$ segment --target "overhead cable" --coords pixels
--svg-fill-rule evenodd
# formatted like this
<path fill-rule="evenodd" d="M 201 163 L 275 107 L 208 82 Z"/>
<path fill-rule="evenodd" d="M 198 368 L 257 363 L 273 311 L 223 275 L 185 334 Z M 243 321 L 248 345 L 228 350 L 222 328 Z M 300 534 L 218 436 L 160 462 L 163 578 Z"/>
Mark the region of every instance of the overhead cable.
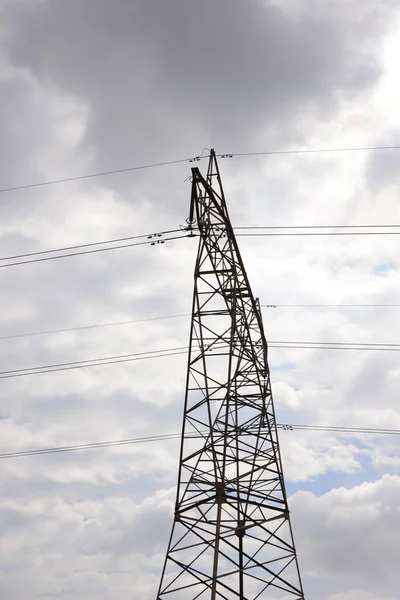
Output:
<path fill-rule="evenodd" d="M 172 319 L 189 317 L 191 313 L 183 313 L 173 315 L 150 317 L 146 318 L 125 320 L 111 322 L 92 324 L 54 329 L 20 333 L 0 336 L 0 340 L 5 340 L 62 333 L 69 332 L 102 328 L 126 325 Z M 384 308 L 400 307 L 400 303 L 396 304 L 261 304 L 261 308 L 268 308 L 272 309 L 281 308 Z"/>
<path fill-rule="evenodd" d="M 350 232 L 346 231 L 318 232 L 313 231 L 303 232 L 279 232 L 257 233 L 237 233 L 235 237 L 276 237 L 317 236 L 360 236 L 383 235 L 400 235 L 400 231 L 367 231 L 359 232 L 361 231 Z"/>
<path fill-rule="evenodd" d="M 76 252 L 38 258 L 7 263 L 0 264 L 0 268 L 3 268 L 29 264 L 71 257 L 91 254 L 115 250 L 118 249 L 133 247 L 149 245 L 163 244 L 168 241 L 172 241 L 182 239 L 187 237 L 187 235 L 181 235 L 163 238 L 153 239 L 151 235 L 147 237 L 152 238 L 141 242 L 135 242 L 119 245 L 80 251 Z"/>
<path fill-rule="evenodd" d="M 174 233 L 183 231 L 179 229 L 173 229 L 154 233 L 150 233 L 139 235 L 104 240 L 76 245 L 44 250 L 22 254 L 12 255 L 0 257 L 0 261 L 12 260 L 17 259 L 31 257 L 40 255 L 67 251 L 114 243 L 117 243 L 125 241 L 130 241 L 147 238 L 153 240 L 160 237 Z"/>
<path fill-rule="evenodd" d="M 240 237 L 258 237 L 300 235 L 399 235 L 400 231 L 374 231 L 380 228 L 400 228 L 400 225 L 291 225 L 251 226 L 235 227 L 234 230 L 239 231 L 266 230 L 268 233 L 237 233 L 236 235 Z M 53 254 L 59 252 L 66 252 L 72 250 L 78 250 L 122 242 L 130 242 L 141 239 L 151 239 L 150 244 L 154 243 L 154 239 L 161 238 L 165 235 L 169 235 L 173 233 L 182 233 L 187 232 L 189 237 L 194 237 L 193 231 L 186 228 L 181 228 L 151 233 L 103 240 L 96 242 L 90 242 L 46 250 L 40 250 L 33 252 L 28 252 L 21 254 L 15 254 L 0 257 L 0 262 L 4 261 L 41 256 L 45 254 Z M 329 232 L 318 232 L 308 231 L 298 232 L 299 229 L 315 230 L 316 229 L 371 229 L 372 231 L 339 232 L 335 231 Z M 99 252 L 129 247 L 134 244 L 126 244 L 118 246 L 113 246 L 109 248 L 102 248 Z M 89 254 L 89 252 L 75 252 L 77 253 L 65 254 L 54 258 L 61 258 L 69 256 L 78 256 L 82 254 Z M 24 261 L 11 264 L 26 264 L 26 262 L 39 262 L 37 261 Z M 280 230 L 297 230 L 295 231 L 283 232 Z M 271 230 L 279 230 L 279 232 L 268 232 Z"/>
<path fill-rule="evenodd" d="M 331 153 L 351 152 L 370 151 L 398 150 L 400 149 L 400 145 L 389 145 L 383 146 L 345 147 L 328 148 L 308 149 L 278 150 L 272 150 L 253 152 L 230 153 L 218 154 L 215 156 L 222 158 L 244 157 L 249 156 L 260 156 L 283 155 L 306 154 Z"/>
<path fill-rule="evenodd" d="M 185 346 L 137 353 L 132 353 L 92 359 L 88 359 L 79 361 L 71 361 L 63 363 L 44 365 L 40 366 L 0 371 L 0 379 L 6 379 L 41 374 L 70 370 L 109 365 L 113 364 L 171 356 L 182 354 L 186 354 L 188 348 Z"/>
<path fill-rule="evenodd" d="M 196 159 L 190 158 L 179 159 L 170 161 L 166 161 L 137 166 L 133 166 L 119 169 L 103 171 L 99 172 L 64 178 L 39 182 L 14 186 L 6 188 L 0 189 L 0 193 L 8 192 L 26 189 L 46 186 L 63 183 L 93 178 L 97 178 L 103 176 L 118 174 L 164 166 L 188 162 L 202 158 L 203 157 L 196 157 Z"/>
<path fill-rule="evenodd" d="M 0 459 L 16 458 L 66 452 L 80 451 L 137 444 L 180 439 L 182 433 L 165 434 L 141 437 L 89 443 L 83 444 L 76 444 L 68 446 L 63 446 L 8 452 L 0 454 Z M 400 435 L 400 429 L 371 428 L 361 427 L 354 427 L 296 424 L 277 424 L 277 428 L 286 431 L 307 431 L 337 433 L 343 433 L 351 436 L 368 434 L 377 436 L 386 435 Z M 201 437 L 204 432 L 201 432 L 197 435 L 187 436 L 192 438 Z M 248 432 L 241 432 L 243 436 Z M 251 430 L 247 433 L 251 434 Z"/>
<path fill-rule="evenodd" d="M 207 154 L 193 157 L 153 163 L 148 164 L 98 172 L 64 178 L 57 179 L 12 186 L 0 189 L 0 193 L 4 193 L 9 192 L 70 182 L 111 175 L 119 174 L 170 165 L 188 162 L 195 162 L 209 157 Z M 309 149 L 280 150 L 256 152 L 228 153 L 217 154 L 216 156 L 224 159 L 226 158 L 254 156 L 289 155 L 300 154 L 336 153 L 345 152 L 367 151 L 400 150 L 400 145 L 389 145 L 387 146 L 375 146 L 331 148 Z"/>
<path fill-rule="evenodd" d="M 281 225 L 261 226 L 240 226 L 234 227 L 234 231 L 241 230 L 266 230 L 299 229 L 361 229 L 370 228 L 374 229 L 379 228 L 400 228 L 400 224 L 385 224 L 377 225 L 379 224 L 362 225 L 356 224 L 358 225 L 293 225 L 285 226 Z"/>
<path fill-rule="evenodd" d="M 367 307 L 400 307 L 400 304 L 378 304 L 372 303 L 374 304 L 261 304 L 261 307 L 276 308 L 285 308 L 294 307 L 298 308 L 309 307 L 336 307 L 340 308 Z"/>
<path fill-rule="evenodd" d="M 77 369 L 89 368 L 134 361 L 151 359 L 186 354 L 188 350 L 187 346 L 177 347 L 136 353 L 132 353 L 74 361 L 23 368 L 0 371 L 0 379 L 5 379 Z M 400 344 L 370 344 L 334 342 L 302 342 L 272 341 L 268 344 L 268 348 L 283 349 L 340 350 L 367 351 L 381 351 L 400 352 Z M 214 346 L 215 355 L 218 355 L 218 351 L 226 347 Z"/>
<path fill-rule="evenodd" d="M 68 332 L 101 328 L 106 327 L 119 326 L 131 324 L 149 322 L 190 316 L 189 312 L 182 314 L 163 316 L 140 319 L 136 319 L 95 324 L 84 325 L 80 326 L 48 330 L 0 336 L 0 340 L 14 339 L 35 336 L 47 335 Z"/>

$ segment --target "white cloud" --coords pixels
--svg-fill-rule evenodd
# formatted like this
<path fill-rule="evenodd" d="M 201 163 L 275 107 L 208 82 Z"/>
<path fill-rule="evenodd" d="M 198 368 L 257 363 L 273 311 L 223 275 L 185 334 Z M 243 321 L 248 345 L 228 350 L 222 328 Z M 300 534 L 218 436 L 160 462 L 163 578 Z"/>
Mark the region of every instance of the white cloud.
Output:
<path fill-rule="evenodd" d="M 314 432 L 308 432 L 304 435 L 287 433 L 280 434 L 286 479 L 291 482 L 297 482 L 313 480 L 327 472 L 352 474 L 362 470 L 358 457 L 361 452 L 357 446 L 336 438 L 331 435 L 323 434 L 322 436 Z"/>
<path fill-rule="evenodd" d="M 366 580 L 374 591 L 381 581 L 382 589 L 393 590 L 397 582 L 398 546 L 397 532 L 399 525 L 398 495 L 400 488 L 400 477 L 396 475 L 386 475 L 374 482 L 367 482 L 349 489 L 343 488 L 334 489 L 318 497 L 310 492 L 298 492 L 291 498 L 291 503 L 303 571 L 307 575 L 315 574 L 319 577 L 332 577 L 333 574 L 344 577 L 351 575 L 360 587 Z"/>
<path fill-rule="evenodd" d="M 358 590 L 353 590 L 349 592 L 336 594 L 330 596 L 328 600 L 394 600 L 394 596 L 390 598 L 387 596 L 384 597 L 361 589 L 356 589 Z"/>
<path fill-rule="evenodd" d="M 204 145 L 216 144 L 218 151 L 296 147 L 336 147 L 398 143 L 397 76 L 398 21 L 390 2 L 360 7 L 358 2 L 266 2 L 270 17 L 265 25 L 257 4 L 223 12 L 223 3 L 213 3 L 213 19 L 206 21 L 210 44 L 205 43 L 205 31 L 188 27 L 189 5 L 160 17 L 159 3 L 144 2 L 140 19 L 132 23 L 130 4 L 126 15 L 100 1 L 87 17 L 80 3 L 49 2 L 36 3 L 34 15 L 28 2 L 3 2 L 1 158 L 2 187 L 198 154 Z M 4 547 L 0 561 L 11 569 L 0 573 L 3 600 L 31 600 L 48 593 L 61 598 L 119 598 L 133 595 L 148 600 L 154 597 L 172 518 L 179 441 L 1 461 L 1 512 Z M 292 497 L 293 519 L 300 558 L 311 600 L 394 600 L 396 532 L 399 461 L 396 439 L 291 431 L 280 434 L 286 480 L 300 491 Z M 186 356 L 1 380 L 0 431 L 3 451 L 75 444 L 180 431 Z M 78 258 L 0 270 L 0 335 L 189 312 L 196 241 L 186 240 L 151 248 L 124 250 Z M 369 152 L 220 160 L 233 225 L 393 223 L 398 207 L 398 154 Z M 1 256 L 179 227 L 188 214 L 190 165 L 186 164 L 22 191 L 2 196 L 0 230 Z M 395 235 L 353 238 L 239 238 L 252 288 L 263 304 L 399 303 L 398 243 Z M 400 428 L 397 354 L 387 353 L 269 349 L 278 422 Z M 1 370 L 187 345 L 189 318 L 0 341 Z M 397 343 L 397 308 L 279 308 L 263 310 L 269 340 L 306 340 Z M 301 489 L 331 485 L 330 476 L 341 477 L 349 487 L 331 490 L 321 496 Z M 208 13 L 203 6 L 194 8 L 197 25 Z M 353 482 L 377 477 L 382 479 L 361 485 Z M 277 27 L 266 36 L 263 27 Z"/>
<path fill-rule="evenodd" d="M 288 407 L 295 410 L 299 407 L 299 401 L 297 397 L 296 391 L 289 385 L 284 381 L 278 381 L 274 383 L 273 391 L 274 389 L 274 398 L 276 403 L 281 402 Z"/>

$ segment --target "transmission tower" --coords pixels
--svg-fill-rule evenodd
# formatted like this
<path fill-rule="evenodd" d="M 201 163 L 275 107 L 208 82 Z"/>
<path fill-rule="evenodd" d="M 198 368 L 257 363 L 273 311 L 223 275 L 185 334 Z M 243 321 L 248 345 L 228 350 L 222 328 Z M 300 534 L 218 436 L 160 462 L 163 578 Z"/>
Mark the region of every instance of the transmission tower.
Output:
<path fill-rule="evenodd" d="M 193 168 L 189 229 L 200 235 L 194 278 L 194 289 L 188 366 L 177 493 L 174 522 L 156 600 L 304 600 L 285 489 L 267 359 L 267 345 L 264 333 L 259 302 L 253 296 L 228 214 L 215 153 L 212 149 L 206 179 L 197 168 Z"/>

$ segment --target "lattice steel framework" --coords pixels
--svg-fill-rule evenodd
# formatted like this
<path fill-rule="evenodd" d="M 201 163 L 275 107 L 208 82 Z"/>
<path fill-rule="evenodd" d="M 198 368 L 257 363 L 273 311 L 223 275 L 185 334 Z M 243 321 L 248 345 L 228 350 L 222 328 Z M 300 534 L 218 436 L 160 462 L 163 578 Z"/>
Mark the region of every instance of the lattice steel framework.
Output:
<path fill-rule="evenodd" d="M 212 150 L 206 178 L 202 176 L 198 168 L 193 168 L 190 223 L 195 224 L 200 237 L 194 277 L 194 290 L 187 379 L 175 517 L 158 593 L 157 600 L 305 600 L 303 592 L 293 538 L 283 476 L 267 358 L 267 345 L 264 333 L 259 303 L 253 296 L 228 214 L 215 154 Z"/>

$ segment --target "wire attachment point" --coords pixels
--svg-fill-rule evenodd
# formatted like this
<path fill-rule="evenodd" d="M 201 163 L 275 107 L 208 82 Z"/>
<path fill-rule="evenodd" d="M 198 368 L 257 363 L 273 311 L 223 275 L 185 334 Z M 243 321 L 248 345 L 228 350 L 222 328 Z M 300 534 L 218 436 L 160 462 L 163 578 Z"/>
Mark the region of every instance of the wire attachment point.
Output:
<path fill-rule="evenodd" d="M 283 423 L 282 428 L 285 431 L 293 431 L 293 427 L 292 425 L 284 424 Z"/>
<path fill-rule="evenodd" d="M 194 232 L 193 228 L 196 222 L 196 219 L 194 218 L 188 217 L 186 220 L 187 226 L 180 226 L 183 231 L 187 231 L 189 232 L 187 236 L 188 237 L 196 237 L 196 235 Z"/>

